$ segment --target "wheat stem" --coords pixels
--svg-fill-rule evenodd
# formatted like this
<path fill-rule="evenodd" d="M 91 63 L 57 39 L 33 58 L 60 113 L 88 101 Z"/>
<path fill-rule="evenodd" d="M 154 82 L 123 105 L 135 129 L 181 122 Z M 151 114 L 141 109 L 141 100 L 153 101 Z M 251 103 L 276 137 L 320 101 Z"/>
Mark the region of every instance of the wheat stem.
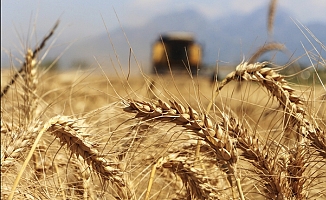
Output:
<path fill-rule="evenodd" d="M 239 195 L 240 195 L 240 199 L 243 200 L 245 200 L 244 195 L 242 189 L 240 178 L 236 178 L 236 182 Z"/>
<path fill-rule="evenodd" d="M 32 157 L 35 150 L 42 136 L 52 124 L 51 120 L 44 125 L 44 126 L 40 131 L 35 140 L 21 168 L 17 175 L 11 190 L 10 194 L 8 198 L 8 200 L 12 200 L 13 197 L 15 192 L 16 188 L 17 187 L 22 175 L 24 172 L 29 162 Z"/>
<path fill-rule="evenodd" d="M 146 191 L 145 200 L 149 200 L 150 196 L 150 192 L 154 181 L 157 165 L 157 162 L 153 164 L 151 170 L 150 176 L 147 187 Z"/>

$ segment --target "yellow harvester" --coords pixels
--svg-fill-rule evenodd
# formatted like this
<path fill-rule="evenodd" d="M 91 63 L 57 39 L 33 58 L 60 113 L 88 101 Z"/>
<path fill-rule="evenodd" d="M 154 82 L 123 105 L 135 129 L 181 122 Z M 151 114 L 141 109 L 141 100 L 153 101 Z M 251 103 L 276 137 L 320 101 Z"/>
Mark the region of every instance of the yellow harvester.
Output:
<path fill-rule="evenodd" d="M 191 33 L 183 32 L 172 32 L 163 35 L 158 38 L 152 47 L 152 55 L 153 73 L 157 73 L 162 74 L 169 72 L 169 65 L 173 72 L 182 72 L 189 70 L 193 73 L 196 73 L 197 69 L 200 68 L 202 60 L 202 49 L 200 45 L 196 43 L 194 37 Z"/>

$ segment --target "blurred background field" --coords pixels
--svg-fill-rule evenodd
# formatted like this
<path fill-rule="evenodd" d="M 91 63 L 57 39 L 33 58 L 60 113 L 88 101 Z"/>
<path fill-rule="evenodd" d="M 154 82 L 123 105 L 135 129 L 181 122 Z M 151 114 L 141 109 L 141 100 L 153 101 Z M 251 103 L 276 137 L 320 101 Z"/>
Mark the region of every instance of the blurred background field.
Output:
<path fill-rule="evenodd" d="M 60 19 L 61 23 L 57 36 L 51 39 L 56 43 L 51 45 L 43 64 L 49 63 L 58 58 L 57 68 L 61 70 L 70 70 L 78 68 L 97 68 L 99 64 L 110 73 L 114 75 L 114 67 L 118 67 L 118 58 L 124 70 L 128 69 L 130 47 L 127 42 L 125 35 L 128 39 L 138 62 L 145 72 L 149 73 L 152 67 L 151 58 L 151 48 L 157 38 L 162 34 L 172 31 L 181 31 L 192 32 L 203 47 L 203 64 L 209 68 L 214 68 L 217 64 L 228 67 L 237 65 L 243 58 L 247 59 L 260 46 L 267 42 L 274 41 L 285 44 L 288 50 L 286 54 L 270 52 L 263 56 L 260 61 L 265 60 L 271 60 L 278 64 L 284 64 L 291 60 L 299 58 L 298 63 L 304 67 L 311 65 L 307 56 L 301 56 L 312 49 L 310 42 L 319 48 L 315 40 L 305 33 L 310 39 L 309 42 L 299 28 L 304 30 L 300 23 L 307 27 L 322 43 L 326 43 L 325 33 L 326 28 L 324 10 L 326 10 L 326 3 L 322 1 L 279 1 L 276 8 L 273 36 L 271 38 L 266 31 L 267 25 L 269 0 L 255 1 L 249 4 L 239 0 L 228 2 L 218 2 L 209 0 L 185 2 L 163 1 L 126 1 L 122 2 L 112 1 L 99 2 L 61 1 L 50 2 L 32 1 L 15 2 L 7 0 L 2 2 L 2 42 L 1 67 L 9 68 L 11 61 L 19 65 L 12 56 L 18 58 L 22 56 L 21 50 L 34 45 L 45 35 L 55 21 Z M 139 74 L 138 67 L 133 59 L 131 59 L 131 74 Z M 319 51 L 324 58 L 325 51 Z"/>

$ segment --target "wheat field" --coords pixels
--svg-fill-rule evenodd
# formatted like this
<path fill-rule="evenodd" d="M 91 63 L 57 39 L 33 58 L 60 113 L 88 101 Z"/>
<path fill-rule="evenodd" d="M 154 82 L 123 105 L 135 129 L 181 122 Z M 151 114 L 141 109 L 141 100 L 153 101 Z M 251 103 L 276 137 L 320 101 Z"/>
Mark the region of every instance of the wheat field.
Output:
<path fill-rule="evenodd" d="M 285 47 L 277 43 L 270 43 L 261 48 L 249 59 L 238 64 L 234 70 L 221 81 L 212 82 L 208 77 L 186 74 L 149 75 L 141 72 L 141 76 L 128 76 L 127 72 L 119 71 L 117 75 L 108 75 L 104 70 L 100 73 L 89 70 L 59 73 L 45 71 L 39 68 L 41 61 L 37 60 L 39 52 L 54 32 L 57 24 L 36 48 L 27 50 L 21 69 L 13 67 L 9 70 L 1 70 L 1 199 L 205 199 L 326 199 L 326 138 L 325 134 L 326 120 L 326 97 L 325 80 L 326 63 L 324 58 L 313 59 L 312 65 L 309 69 L 313 78 L 311 82 L 303 82 L 299 77 L 305 70 L 292 74 L 286 74 L 293 63 L 283 66 L 278 66 L 271 61 L 256 62 L 262 53 L 272 50 L 281 50 Z M 268 29 L 272 31 L 273 11 L 272 7 Z M 313 58 L 321 52 L 305 55 Z M 276 1 L 272 1 L 271 6 L 275 6 Z M 325 46 L 320 43 L 322 49 L 326 50 Z"/>

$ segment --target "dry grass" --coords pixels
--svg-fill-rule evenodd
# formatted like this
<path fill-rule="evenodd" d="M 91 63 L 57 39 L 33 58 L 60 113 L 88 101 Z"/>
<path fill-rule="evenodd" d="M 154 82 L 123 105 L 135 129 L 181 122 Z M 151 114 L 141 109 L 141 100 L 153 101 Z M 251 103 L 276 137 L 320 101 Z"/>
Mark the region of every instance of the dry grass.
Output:
<path fill-rule="evenodd" d="M 2 73 L 1 120 L 1 199 L 255 199 L 326 199 L 325 161 L 326 153 L 325 127 L 326 123 L 326 109 L 324 80 L 320 79 L 325 72 L 312 72 L 317 78 L 313 85 L 303 85 L 290 83 L 287 79 L 298 75 L 285 76 L 281 74 L 287 66 L 270 68 L 270 62 L 256 63 L 257 58 L 266 51 L 284 49 L 280 44 L 270 43 L 256 52 L 248 62 L 243 62 L 221 82 L 213 84 L 207 78 L 188 75 L 149 76 L 144 74 L 140 77 L 109 77 L 104 73 L 79 72 L 60 74 L 42 73 L 38 68 L 40 62 L 36 62 L 36 55 L 44 46 L 46 40 L 53 34 L 54 28 L 35 50 L 27 50 L 22 70 Z M 315 61 L 326 70 L 326 66 L 323 57 Z M 275 1 L 270 5 L 275 7 Z M 269 21 L 274 21 L 272 15 Z"/>

